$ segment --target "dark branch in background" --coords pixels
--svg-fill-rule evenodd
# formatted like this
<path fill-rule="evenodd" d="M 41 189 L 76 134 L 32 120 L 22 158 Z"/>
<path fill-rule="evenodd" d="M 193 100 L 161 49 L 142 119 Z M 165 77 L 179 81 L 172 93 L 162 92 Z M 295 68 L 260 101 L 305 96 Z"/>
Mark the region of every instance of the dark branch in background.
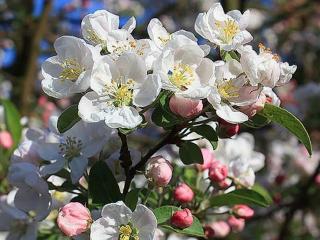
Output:
<path fill-rule="evenodd" d="M 300 209 L 303 209 L 307 207 L 309 203 L 310 198 L 310 194 L 309 191 L 312 186 L 314 183 L 316 178 L 320 171 L 320 160 L 318 164 L 318 165 L 313 174 L 308 180 L 301 188 L 300 192 L 296 195 L 295 200 L 291 205 L 287 212 L 286 211 L 286 216 L 283 224 L 279 234 L 278 240 L 281 240 L 290 239 L 289 228 L 292 221 L 296 212 Z"/>
<path fill-rule="evenodd" d="M 25 78 L 23 79 L 22 88 L 21 87 L 22 92 L 20 100 L 21 111 L 22 115 L 26 115 L 29 111 L 30 106 L 32 99 L 33 92 L 35 88 L 35 84 L 37 77 L 37 70 L 38 66 L 37 62 L 39 54 L 39 48 L 40 42 L 44 35 L 46 30 L 46 27 L 52 4 L 52 0 L 46 0 L 44 4 L 44 9 L 42 14 L 36 25 L 35 25 L 33 29 L 34 33 L 29 47 L 30 49 L 30 53 L 27 60 L 26 67 Z"/>

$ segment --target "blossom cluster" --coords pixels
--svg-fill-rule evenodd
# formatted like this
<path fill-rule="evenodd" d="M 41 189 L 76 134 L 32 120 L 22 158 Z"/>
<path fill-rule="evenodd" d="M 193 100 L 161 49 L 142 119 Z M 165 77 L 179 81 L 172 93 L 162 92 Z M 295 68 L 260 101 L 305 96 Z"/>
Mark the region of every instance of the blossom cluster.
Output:
<path fill-rule="evenodd" d="M 91 239 L 146 240 L 160 239 L 159 227 L 199 237 L 224 237 L 231 231 L 238 232 L 242 230 L 247 219 L 253 216 L 254 211 L 243 203 L 230 206 L 217 205 L 217 209 L 213 209 L 210 198 L 240 189 L 249 191 L 255 184 L 255 173 L 264 167 L 264 155 L 254 150 L 254 138 L 249 134 L 243 133 L 238 135 L 240 123 L 245 123 L 263 109 L 266 103 L 279 106 L 279 100 L 272 89 L 285 84 L 291 79 L 297 67 L 281 61 L 280 57 L 261 44 L 258 53 L 248 44 L 253 38 L 246 28 L 249 22 L 250 11 L 242 13 L 236 10 L 225 13 L 220 4 L 214 4 L 208 12 L 200 13 L 195 22 L 195 31 L 209 43 L 200 46 L 194 34 L 183 29 L 170 34 L 158 19 L 152 19 L 148 25 L 149 39 L 135 39 L 132 34 L 137 22 L 133 16 L 120 28 L 118 16 L 104 10 L 97 11 L 84 17 L 81 24 L 82 39 L 72 36 L 62 36 L 55 41 L 54 48 L 57 54 L 44 62 L 42 66 L 42 90 L 51 97 L 61 99 L 78 95 L 82 96 L 77 105 L 58 116 L 47 117 L 48 127 L 44 129 L 27 129 L 23 140 L 12 155 L 8 178 L 10 184 L 16 188 L 8 196 L 1 198 L 0 215 L 5 215 L 7 223 L 0 230 L 10 231 L 11 239 L 36 239 L 37 224 L 46 218 L 55 206 L 54 191 L 65 192 L 86 198 L 84 202 L 76 198 L 61 208 L 57 218 L 57 223 L 61 231 L 69 237 L 80 236 Z M 149 110 L 153 110 L 151 120 L 168 132 L 167 138 L 144 155 L 139 151 L 128 146 L 127 135 L 146 126 L 150 117 Z M 180 161 L 166 157 L 159 150 L 167 144 L 175 144 L 178 149 Z M 122 146 L 107 157 L 104 150 L 115 142 L 119 135 Z M 208 211 L 214 215 L 227 214 L 227 219 L 212 219 L 200 214 Z M 214 61 L 209 58 L 209 53 L 217 48 L 222 60 Z M 103 200 L 96 189 L 98 185 L 109 187 Z M 137 189 L 137 201 L 131 206 L 127 196 L 134 193 Z M 181 161 L 188 167 L 181 167 L 185 172 L 180 177 L 175 175 Z M 173 188 L 170 197 L 164 192 L 170 181 Z M 145 176 L 142 184 L 134 177 L 143 172 Z M 62 178 L 62 184 L 52 180 L 53 175 Z M 130 181 L 143 186 L 143 190 L 133 187 Z M 187 171 L 191 171 L 195 181 L 188 179 Z M 121 194 L 119 187 L 125 181 Z M 170 207 L 169 217 L 161 215 L 167 213 Z M 99 175 L 103 169 L 110 171 Z M 152 203 L 151 198 L 156 198 L 156 204 Z M 96 182 L 108 178 L 108 182 Z M 171 206 L 178 203 L 179 208 Z M 75 108 L 76 114 L 70 114 Z"/>

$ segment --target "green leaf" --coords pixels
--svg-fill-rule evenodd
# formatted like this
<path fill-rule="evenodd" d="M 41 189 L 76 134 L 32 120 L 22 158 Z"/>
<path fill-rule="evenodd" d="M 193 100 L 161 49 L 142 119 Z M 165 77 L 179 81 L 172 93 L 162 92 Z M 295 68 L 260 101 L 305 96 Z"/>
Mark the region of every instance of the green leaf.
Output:
<path fill-rule="evenodd" d="M 203 164 L 203 159 L 201 151 L 199 147 L 199 146 L 194 143 L 186 141 L 185 142 L 184 141 L 179 149 L 179 152 L 180 158 L 183 163 L 187 165 L 196 163 L 201 164 Z"/>
<path fill-rule="evenodd" d="M 202 136 L 208 140 L 211 144 L 213 147 L 213 149 L 216 149 L 218 144 L 218 137 L 216 131 L 209 125 L 199 125 L 201 126 L 196 126 L 191 128 L 191 132 L 192 131 Z"/>
<path fill-rule="evenodd" d="M 252 188 L 252 190 L 256 191 L 257 192 L 265 198 L 269 203 L 270 204 L 272 204 L 273 200 L 269 193 L 264 187 L 259 184 L 255 184 Z"/>
<path fill-rule="evenodd" d="M 72 105 L 65 110 L 62 113 L 59 117 L 58 119 L 57 126 L 60 133 L 64 133 L 65 132 L 74 126 L 77 122 L 81 120 L 81 119 L 78 114 L 78 106 L 76 105 Z"/>
<path fill-rule="evenodd" d="M 210 205 L 213 207 L 226 206 L 238 204 L 254 204 L 259 206 L 266 207 L 270 205 L 270 199 L 258 192 L 253 190 L 247 189 L 239 189 L 231 192 L 213 197 L 210 200 Z"/>
<path fill-rule="evenodd" d="M 269 124 L 271 121 L 259 113 L 255 115 L 246 122 L 244 123 L 242 123 L 248 127 L 253 128 L 261 128 Z"/>
<path fill-rule="evenodd" d="M 138 202 L 139 196 L 141 190 L 140 188 L 136 188 L 134 189 L 133 189 L 129 192 L 128 193 L 126 196 L 125 200 L 125 204 L 133 211 L 134 211 Z"/>
<path fill-rule="evenodd" d="M 22 127 L 20 123 L 20 115 L 17 109 L 13 103 L 11 101 L 2 99 L 1 102 L 4 108 L 4 111 L 6 126 L 8 130 L 11 133 L 14 143 L 13 149 L 14 148 L 19 144 L 21 136 L 22 131 Z"/>
<path fill-rule="evenodd" d="M 240 59 L 236 52 L 232 51 L 227 51 L 221 50 L 220 53 L 221 58 L 225 61 L 229 61 L 233 59 L 239 61 L 240 61 Z"/>
<path fill-rule="evenodd" d="M 172 206 L 164 206 L 154 209 L 153 211 L 157 219 L 158 225 L 172 232 L 174 232 L 191 236 L 200 237 L 204 237 L 204 234 L 202 226 L 199 220 L 194 216 L 193 217 L 193 221 L 194 219 L 192 226 L 189 227 L 184 229 L 180 229 L 176 228 L 170 224 L 170 220 L 172 216 L 172 215 L 175 211 L 180 210 L 178 207 Z"/>
<path fill-rule="evenodd" d="M 161 107 L 157 107 L 153 112 L 151 118 L 154 123 L 158 126 L 165 128 L 169 128 L 180 122 L 180 120 L 168 112 L 163 110 Z"/>
<path fill-rule="evenodd" d="M 105 162 L 101 161 L 97 161 L 91 169 L 89 176 L 89 204 L 98 205 L 102 206 L 108 203 L 116 202 L 123 199 L 117 182 L 114 177 L 113 174 Z"/>
<path fill-rule="evenodd" d="M 287 129 L 299 139 L 304 145 L 308 151 L 309 154 L 312 155 L 312 146 L 311 141 L 309 135 L 304 126 L 300 121 L 300 120 L 293 115 L 293 114 L 286 110 L 282 108 L 275 106 L 271 104 L 265 104 L 264 109 L 259 113 L 268 119 L 281 125 Z"/>

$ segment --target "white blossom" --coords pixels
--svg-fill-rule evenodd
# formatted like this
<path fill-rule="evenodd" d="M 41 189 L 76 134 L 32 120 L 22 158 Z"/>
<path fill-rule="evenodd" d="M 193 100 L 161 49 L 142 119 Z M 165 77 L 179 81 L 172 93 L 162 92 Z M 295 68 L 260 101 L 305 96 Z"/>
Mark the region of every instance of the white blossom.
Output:
<path fill-rule="evenodd" d="M 44 78 L 42 81 L 42 88 L 45 93 L 52 97 L 59 98 L 69 97 L 76 93 L 80 93 L 86 91 L 90 85 L 91 72 L 94 61 L 99 55 L 96 49 L 86 43 L 82 39 L 71 36 L 62 36 L 55 41 L 54 45 L 57 55 L 49 58 L 42 64 L 42 74 Z"/>
<path fill-rule="evenodd" d="M 112 128 L 126 128 L 131 129 L 137 127 L 143 120 L 136 107 L 144 107 L 152 103 L 158 95 L 161 89 L 161 85 L 159 77 L 153 74 L 147 76 L 147 70 L 144 62 L 141 57 L 133 53 L 125 53 L 119 57 L 115 62 L 108 56 L 103 56 L 95 65 L 93 71 L 91 86 L 93 90 L 81 98 L 79 105 L 79 115 L 84 121 L 91 122 L 105 121 L 106 125 Z"/>
<path fill-rule="evenodd" d="M 195 24 L 195 28 L 196 32 L 202 36 L 202 37 L 219 46 L 221 50 L 229 51 L 234 50 L 245 44 L 249 42 L 253 39 L 250 33 L 246 30 L 245 30 L 248 25 L 250 16 L 250 12 L 248 10 L 242 14 L 237 10 L 229 11 L 226 15 L 220 3 L 216 3 L 205 13 L 200 13 L 197 18 Z"/>
<path fill-rule="evenodd" d="M 143 240 L 153 240 L 157 226 L 157 221 L 152 211 L 145 206 L 140 204 L 138 204 L 136 208 L 133 212 L 122 202 L 115 203 L 111 203 L 104 206 L 101 213 L 102 217 L 94 222 L 91 226 L 91 239 L 96 240 L 117 240 L 115 239 L 124 240 L 130 239 Z"/>

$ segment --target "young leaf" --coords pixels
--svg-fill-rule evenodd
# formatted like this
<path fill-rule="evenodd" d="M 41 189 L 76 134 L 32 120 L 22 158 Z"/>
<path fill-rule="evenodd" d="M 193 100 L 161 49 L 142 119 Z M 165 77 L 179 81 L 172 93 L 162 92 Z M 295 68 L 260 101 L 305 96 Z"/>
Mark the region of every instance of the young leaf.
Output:
<path fill-rule="evenodd" d="M 153 112 L 151 117 L 153 122 L 158 126 L 165 128 L 169 128 L 173 126 L 179 122 L 179 119 L 176 118 L 171 114 L 165 111 L 160 107 L 157 107 Z"/>
<path fill-rule="evenodd" d="M 81 120 L 81 119 L 78 114 L 78 106 L 76 105 L 72 105 L 65 110 L 62 113 L 59 117 L 58 119 L 57 126 L 60 133 L 64 133 L 65 132 L 74 126 L 77 122 Z"/>
<path fill-rule="evenodd" d="M 184 142 L 183 142 L 181 147 L 179 148 L 179 152 L 180 158 L 183 163 L 187 165 L 196 163 L 203 164 L 203 159 L 202 154 L 200 149 L 197 144 L 190 142 L 186 141 Z"/>
<path fill-rule="evenodd" d="M 139 195 L 141 190 L 140 188 L 136 188 L 134 189 L 133 189 L 129 192 L 128 193 L 126 196 L 125 200 L 125 204 L 133 211 L 134 211 L 138 202 Z"/>
<path fill-rule="evenodd" d="M 20 123 L 20 115 L 17 109 L 13 103 L 11 101 L 2 99 L 1 102 L 4 108 L 4 111 L 6 126 L 8 130 L 11 134 L 14 142 L 14 146 L 17 146 L 20 140 L 22 131 L 22 127 Z"/>
<path fill-rule="evenodd" d="M 271 204 L 273 202 L 272 198 L 267 190 L 262 186 L 256 183 L 252 188 L 252 190 L 256 191 L 257 192 L 261 195 Z"/>
<path fill-rule="evenodd" d="M 253 204 L 265 207 L 269 206 L 271 203 L 269 198 L 254 190 L 246 189 L 239 189 L 231 192 L 213 197 L 210 200 L 210 205 L 213 207 L 225 206 L 239 204 Z"/>
<path fill-rule="evenodd" d="M 218 144 L 218 137 L 216 131 L 209 125 L 199 125 L 201 126 L 196 126 L 191 128 L 192 131 L 202 136 L 208 140 L 211 144 L 213 147 L 213 149 L 216 149 Z"/>
<path fill-rule="evenodd" d="M 153 210 L 154 213 L 157 219 L 158 225 L 172 232 L 174 232 L 191 236 L 200 237 L 204 237 L 204 234 L 202 226 L 199 220 L 194 216 L 193 217 L 193 224 L 189 227 L 184 229 L 180 229 L 176 228 L 170 224 L 170 220 L 172 216 L 172 215 L 175 211 L 179 210 L 179 208 L 174 206 L 163 206 Z"/>
<path fill-rule="evenodd" d="M 99 161 L 94 164 L 90 171 L 89 178 L 89 204 L 100 205 L 102 206 L 108 203 L 116 202 L 122 199 L 122 196 L 118 184 L 113 175 L 113 174 L 105 162 Z"/>
<path fill-rule="evenodd" d="M 310 138 L 308 133 L 303 125 L 298 118 L 296 118 L 293 114 L 286 110 L 282 108 L 275 106 L 271 104 L 265 104 L 265 105 L 264 109 L 259 113 L 268 119 L 281 125 L 287 129 L 299 139 L 304 145 L 308 151 L 309 154 L 312 155 L 312 146 Z"/>

